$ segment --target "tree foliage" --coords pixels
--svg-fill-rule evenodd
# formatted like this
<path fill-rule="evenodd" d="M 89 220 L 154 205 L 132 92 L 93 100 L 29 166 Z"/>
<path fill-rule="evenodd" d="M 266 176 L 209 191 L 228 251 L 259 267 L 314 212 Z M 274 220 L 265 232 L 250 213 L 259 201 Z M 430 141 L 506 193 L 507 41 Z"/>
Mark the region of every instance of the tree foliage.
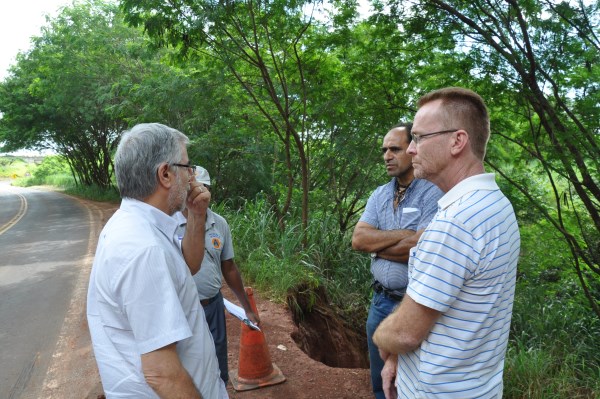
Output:
<path fill-rule="evenodd" d="M 122 102 L 126 100 L 121 89 L 140 80 L 140 62 L 134 51 L 142 47 L 143 38 L 139 31 L 125 26 L 115 7 L 107 4 L 91 2 L 66 8 L 42 30 L 42 35 L 33 39 L 33 48 L 27 53 L 19 55 L 17 64 L 12 67 L 10 76 L 0 85 L 0 110 L 3 116 L 0 122 L 0 138 L 6 151 L 22 148 L 50 148 L 65 157 L 77 181 L 85 185 L 96 184 L 103 188 L 111 185 L 112 169 L 112 154 L 121 133 L 127 126 L 127 120 L 120 112 Z"/>
<path fill-rule="evenodd" d="M 600 120 L 600 60 L 598 32 L 598 4 L 557 2 L 552 0 L 504 1 L 493 2 L 485 0 L 464 1 L 421 0 L 413 4 L 390 2 L 390 8 L 399 20 L 405 20 L 406 32 L 420 45 L 431 44 L 432 35 L 436 45 L 442 42 L 449 44 L 447 51 L 463 55 L 474 62 L 468 72 L 472 83 L 487 100 L 495 117 L 492 134 L 499 139 L 494 145 L 513 149 L 502 158 L 502 150 L 494 149 L 487 163 L 515 187 L 561 233 L 569 245 L 582 286 L 594 310 L 600 317 L 600 294 L 594 286 L 600 272 L 600 140 L 598 128 Z M 531 184 L 538 175 L 543 173 L 545 187 L 554 199 L 552 206 L 539 198 Z"/>
<path fill-rule="evenodd" d="M 270 132 L 276 136 L 282 147 L 275 149 L 274 158 L 282 157 L 287 183 L 282 203 L 274 199 L 281 220 L 291 206 L 298 171 L 301 180 L 302 210 L 303 226 L 308 224 L 309 164 L 308 146 L 310 138 L 308 120 L 307 75 L 319 62 L 310 42 L 305 40 L 312 28 L 312 20 L 302 12 L 306 2 L 268 1 L 233 1 L 225 3 L 208 1 L 183 1 L 169 4 L 167 8 L 162 1 L 137 2 L 125 0 L 121 3 L 127 14 L 127 20 L 136 25 L 144 24 L 145 29 L 158 45 L 170 44 L 179 48 L 184 56 L 194 52 L 207 51 L 224 65 L 246 93 L 249 99 L 268 124 Z"/>

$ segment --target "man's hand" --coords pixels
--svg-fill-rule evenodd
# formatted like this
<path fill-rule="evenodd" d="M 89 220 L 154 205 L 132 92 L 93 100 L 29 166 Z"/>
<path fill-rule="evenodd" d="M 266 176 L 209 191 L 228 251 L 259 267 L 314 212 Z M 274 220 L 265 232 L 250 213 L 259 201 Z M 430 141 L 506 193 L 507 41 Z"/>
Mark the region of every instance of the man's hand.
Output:
<path fill-rule="evenodd" d="M 397 369 L 397 355 L 389 355 L 385 360 L 385 364 L 381 371 L 382 383 L 383 389 L 386 399 L 397 399 L 397 389 L 395 384 Z"/>
<path fill-rule="evenodd" d="M 203 218 L 205 217 L 208 208 L 210 204 L 211 197 L 211 193 L 203 184 L 198 182 L 193 178 L 190 182 L 190 189 L 186 200 L 186 204 L 188 211 L 188 219 L 190 215 L 197 216 Z"/>
<path fill-rule="evenodd" d="M 192 275 L 196 274 L 200 269 L 202 261 L 204 257 L 205 243 L 205 227 L 207 211 L 210 203 L 211 196 L 210 192 L 203 184 L 198 182 L 192 177 L 190 183 L 190 189 L 186 200 L 187 212 L 187 221 L 185 233 L 182 242 L 182 249 L 183 255 Z"/>
<path fill-rule="evenodd" d="M 260 319 L 257 314 L 256 314 L 252 311 L 246 311 L 246 315 L 248 319 L 258 326 L 260 326 Z"/>

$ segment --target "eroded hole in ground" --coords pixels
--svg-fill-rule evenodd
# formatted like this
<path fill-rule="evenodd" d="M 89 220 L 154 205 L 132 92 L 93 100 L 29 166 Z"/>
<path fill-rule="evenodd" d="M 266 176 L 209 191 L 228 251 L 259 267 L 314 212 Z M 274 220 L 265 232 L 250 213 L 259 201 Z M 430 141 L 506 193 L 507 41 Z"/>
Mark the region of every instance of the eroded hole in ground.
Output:
<path fill-rule="evenodd" d="M 292 314 L 293 320 L 297 327 L 296 331 L 292 333 L 292 337 L 300 349 L 313 359 L 331 367 L 352 368 L 368 368 L 369 364 L 366 338 L 365 334 L 353 331 L 347 324 L 331 307 L 325 291 L 322 287 L 311 289 L 305 286 L 301 286 L 288 294 L 287 302 Z"/>

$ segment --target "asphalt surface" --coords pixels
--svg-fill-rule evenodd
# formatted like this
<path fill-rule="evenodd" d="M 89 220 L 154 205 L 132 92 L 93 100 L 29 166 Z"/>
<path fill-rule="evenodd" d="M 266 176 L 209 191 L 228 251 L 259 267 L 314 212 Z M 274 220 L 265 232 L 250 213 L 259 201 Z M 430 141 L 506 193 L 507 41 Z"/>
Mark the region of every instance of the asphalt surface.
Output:
<path fill-rule="evenodd" d="M 54 192 L 13 187 L 3 180 L 0 184 L 0 354 L 0 398 L 39 398 L 47 380 L 48 370 L 54 360 L 69 307 L 84 264 L 89 263 L 91 218 L 89 209 L 70 197 Z"/>

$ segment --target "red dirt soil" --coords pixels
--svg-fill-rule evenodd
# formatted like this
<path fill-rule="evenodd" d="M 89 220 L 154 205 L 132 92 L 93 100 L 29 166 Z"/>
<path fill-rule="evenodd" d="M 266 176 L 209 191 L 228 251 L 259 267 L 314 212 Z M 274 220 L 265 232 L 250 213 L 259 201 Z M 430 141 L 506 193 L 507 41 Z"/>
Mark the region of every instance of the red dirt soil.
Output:
<path fill-rule="evenodd" d="M 372 398 L 368 369 L 333 368 L 312 359 L 299 349 L 292 338 L 292 334 L 298 330 L 286 305 L 274 303 L 262 297 L 260 293 L 255 291 L 254 298 L 262 323 L 262 327 L 272 362 L 278 366 L 287 380 L 281 384 L 249 391 L 235 391 L 230 381 L 228 391 L 231 399 L 310 399 L 329 398 L 346 399 L 355 398 L 362 399 Z M 91 347 L 85 312 L 85 297 L 93 253 L 82 267 L 80 282 L 77 287 L 60 339 L 41 394 L 43 398 L 78 399 L 95 399 L 103 397 L 103 392 Z M 93 232 L 91 236 L 96 240 L 102 227 L 116 209 L 116 205 L 89 201 L 80 201 L 90 210 Z M 238 368 L 241 322 L 228 314 L 227 323 L 230 371 Z M 234 296 L 228 288 L 224 286 L 223 291 L 224 296 L 235 303 Z M 90 247 L 95 250 L 95 241 Z"/>

